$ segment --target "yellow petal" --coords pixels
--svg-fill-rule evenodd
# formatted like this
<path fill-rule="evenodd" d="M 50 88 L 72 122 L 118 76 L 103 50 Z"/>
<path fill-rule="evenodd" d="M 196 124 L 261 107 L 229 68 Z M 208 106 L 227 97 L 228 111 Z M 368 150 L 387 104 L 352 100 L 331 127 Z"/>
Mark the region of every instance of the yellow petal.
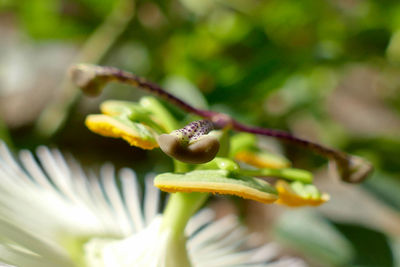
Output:
<path fill-rule="evenodd" d="M 139 147 L 143 149 L 152 149 L 158 147 L 158 144 L 156 140 L 158 134 L 153 130 L 145 125 L 128 121 L 119 120 L 113 117 L 105 115 L 89 115 L 86 119 L 85 123 L 88 128 L 92 131 L 103 136 L 117 138 L 121 138 L 128 142 L 130 145 Z"/>
<path fill-rule="evenodd" d="M 269 154 L 260 152 L 261 153 L 249 151 L 240 151 L 235 155 L 235 159 L 237 160 L 258 168 L 265 168 L 278 169 L 290 167 L 290 162 L 283 158 L 276 155 Z"/>
<path fill-rule="evenodd" d="M 288 183 L 282 180 L 279 180 L 276 184 L 276 188 L 279 194 L 279 198 L 276 202 L 276 203 L 285 205 L 293 207 L 308 206 L 318 206 L 324 203 L 330 199 L 329 195 L 324 193 L 319 197 L 317 198 L 303 198 L 305 197 L 299 195 L 292 189 Z"/>

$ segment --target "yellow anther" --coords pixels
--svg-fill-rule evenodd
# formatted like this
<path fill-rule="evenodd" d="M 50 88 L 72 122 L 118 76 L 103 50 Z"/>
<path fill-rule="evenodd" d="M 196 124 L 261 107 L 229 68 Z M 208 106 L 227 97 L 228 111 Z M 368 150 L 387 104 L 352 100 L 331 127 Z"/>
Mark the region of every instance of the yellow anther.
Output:
<path fill-rule="evenodd" d="M 290 162 L 285 159 L 281 157 L 270 154 L 268 154 L 260 152 L 244 151 L 240 151 L 235 155 L 235 159 L 238 161 L 243 162 L 252 166 L 259 168 L 263 168 L 278 169 L 290 167 Z"/>
<path fill-rule="evenodd" d="M 222 194 L 233 195 L 241 197 L 245 199 L 249 199 L 268 204 L 275 202 L 277 199 L 276 195 L 263 192 L 259 191 L 255 189 L 235 184 L 218 183 L 208 182 L 163 182 L 155 183 L 155 186 L 159 188 L 160 190 L 171 193 L 182 192 L 206 192 L 216 194 Z"/>
<path fill-rule="evenodd" d="M 279 194 L 279 198 L 276 202 L 276 203 L 285 205 L 293 207 L 308 206 L 318 206 L 324 203 L 330 199 L 329 195 L 324 193 L 322 194 L 318 197 L 305 197 L 298 194 L 292 189 L 288 183 L 282 180 L 279 180 L 276 184 L 276 188 Z"/>
<path fill-rule="evenodd" d="M 88 128 L 92 131 L 103 136 L 117 138 L 121 138 L 128 142 L 130 145 L 139 147 L 143 149 L 152 149 L 158 147 L 158 144 L 156 140 L 157 136 L 157 133 L 149 127 L 145 126 L 145 125 L 128 121 L 123 122 L 113 117 L 106 115 L 89 115 L 86 119 L 85 123 Z"/>

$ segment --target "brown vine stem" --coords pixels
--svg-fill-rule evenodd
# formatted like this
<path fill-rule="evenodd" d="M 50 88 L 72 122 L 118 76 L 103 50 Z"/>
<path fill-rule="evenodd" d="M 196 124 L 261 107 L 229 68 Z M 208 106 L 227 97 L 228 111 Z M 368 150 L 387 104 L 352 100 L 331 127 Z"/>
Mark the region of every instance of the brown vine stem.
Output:
<path fill-rule="evenodd" d="M 294 136 L 287 132 L 271 129 L 248 126 L 237 121 L 226 114 L 196 108 L 173 95 L 167 92 L 158 85 L 148 81 L 143 78 L 116 68 L 83 64 L 80 64 L 72 67 L 70 72 L 72 80 L 87 94 L 92 95 L 100 94 L 104 86 L 110 82 L 118 82 L 131 85 L 139 88 L 157 96 L 189 113 L 195 114 L 205 119 L 212 121 L 216 129 L 220 129 L 229 127 L 237 131 L 250 133 L 272 137 L 312 151 L 334 161 L 337 171 L 343 181 L 354 183 L 359 182 L 363 180 L 372 172 L 373 168 L 369 162 L 359 157 L 355 156 L 306 140 Z"/>
<path fill-rule="evenodd" d="M 76 57 L 75 57 L 72 62 L 98 63 L 110 49 L 118 38 L 125 30 L 129 23 L 134 17 L 135 0 L 120 0 L 115 3 L 113 8 L 110 13 L 104 21 L 92 34 L 87 40 Z M 35 132 L 42 137 L 50 137 L 62 127 L 69 113 L 71 107 L 80 96 L 80 92 L 66 75 L 61 82 L 59 88 L 56 90 L 56 94 L 47 107 L 43 111 L 35 125 Z"/>

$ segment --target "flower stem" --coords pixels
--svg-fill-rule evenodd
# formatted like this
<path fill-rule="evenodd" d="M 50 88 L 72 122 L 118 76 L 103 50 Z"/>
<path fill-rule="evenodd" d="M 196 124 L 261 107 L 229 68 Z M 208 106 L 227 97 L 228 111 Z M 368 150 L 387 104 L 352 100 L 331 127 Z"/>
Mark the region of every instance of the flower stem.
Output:
<path fill-rule="evenodd" d="M 173 159 L 174 165 L 175 173 L 184 173 L 190 171 L 190 169 L 189 165 L 180 161 L 174 159 L 174 161 Z"/>
<path fill-rule="evenodd" d="M 186 239 L 184 231 L 187 223 L 190 218 L 201 206 L 207 199 L 209 195 L 208 193 L 175 193 L 171 194 L 166 208 L 163 215 L 163 223 L 160 231 L 168 231 L 168 243 L 166 255 L 166 267 L 187 267 L 191 266 L 186 247 Z"/>

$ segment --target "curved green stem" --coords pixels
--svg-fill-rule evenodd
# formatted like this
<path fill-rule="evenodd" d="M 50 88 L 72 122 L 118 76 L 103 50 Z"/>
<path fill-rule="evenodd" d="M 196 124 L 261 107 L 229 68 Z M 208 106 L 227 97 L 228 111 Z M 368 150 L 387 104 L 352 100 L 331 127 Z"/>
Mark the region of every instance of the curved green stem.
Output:
<path fill-rule="evenodd" d="M 180 161 L 174 159 L 173 161 L 174 163 L 174 167 L 175 173 L 185 173 L 190 171 L 190 166 L 187 164 Z"/>
<path fill-rule="evenodd" d="M 208 193 L 173 193 L 171 195 L 163 216 L 163 222 L 161 231 L 168 231 L 168 240 L 166 260 L 166 267 L 187 267 L 191 266 L 189 257 L 186 248 L 186 239 L 184 231 L 187 223 L 190 218 L 201 206 L 207 199 L 209 195 Z"/>
<path fill-rule="evenodd" d="M 188 221 L 192 215 L 196 212 L 207 199 L 209 195 L 208 193 L 174 193 L 170 194 L 170 198 L 167 206 L 164 212 L 164 217 L 162 229 L 169 229 L 174 236 L 179 236 L 184 234 L 184 230 Z"/>

